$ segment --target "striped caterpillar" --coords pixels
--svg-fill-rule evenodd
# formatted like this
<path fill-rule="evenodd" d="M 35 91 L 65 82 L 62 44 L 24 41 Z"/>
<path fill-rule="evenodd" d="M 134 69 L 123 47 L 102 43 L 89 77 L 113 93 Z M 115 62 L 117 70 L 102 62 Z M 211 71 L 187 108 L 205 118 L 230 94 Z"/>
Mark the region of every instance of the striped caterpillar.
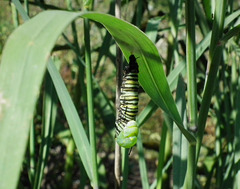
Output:
<path fill-rule="evenodd" d="M 138 75 L 139 71 L 135 56 L 131 55 L 129 58 L 129 66 L 126 66 L 121 87 L 120 104 L 119 108 L 118 109 L 119 113 L 119 117 L 116 121 L 116 125 L 115 127 L 117 139 L 117 143 L 122 147 L 126 148 L 130 148 L 135 145 L 137 141 L 138 129 L 137 122 L 135 121 L 137 113 L 138 113 L 138 88 L 139 90 Z"/>

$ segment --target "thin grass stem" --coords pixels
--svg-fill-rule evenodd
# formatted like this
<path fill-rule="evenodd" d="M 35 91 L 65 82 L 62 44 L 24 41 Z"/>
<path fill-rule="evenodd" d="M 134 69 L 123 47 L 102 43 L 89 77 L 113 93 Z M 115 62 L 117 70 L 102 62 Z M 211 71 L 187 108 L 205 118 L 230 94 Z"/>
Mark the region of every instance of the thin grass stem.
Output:
<path fill-rule="evenodd" d="M 96 143 L 95 123 L 94 109 L 93 100 L 93 93 L 92 70 L 91 59 L 90 40 L 90 36 L 89 31 L 90 33 L 90 28 L 88 19 L 84 19 L 84 32 L 85 52 L 85 56 L 86 70 L 87 90 L 87 95 L 88 115 L 88 121 L 89 127 L 90 143 L 92 156 L 93 172 L 93 183 L 92 183 L 94 188 L 98 188 L 99 183 L 98 176 L 97 160 Z"/>
<path fill-rule="evenodd" d="M 187 95 L 188 100 L 189 118 L 189 125 L 190 129 L 192 128 L 196 128 L 197 122 L 197 92 L 196 87 L 197 89 L 196 80 L 196 58 L 195 54 L 196 50 L 195 41 L 195 19 L 194 2 L 196 1 L 191 0 L 187 0 L 186 3 L 186 31 L 187 35 L 186 48 L 187 55 L 186 55 L 187 75 L 187 91 L 188 97 Z"/>
<path fill-rule="evenodd" d="M 116 97 L 115 101 L 116 107 L 116 121 L 119 117 L 118 111 L 117 107 L 118 108 L 120 104 L 120 100 L 121 88 L 123 72 L 123 68 L 122 53 L 119 47 L 117 45 L 116 50 L 116 83 L 117 81 L 116 90 Z M 119 189 L 121 185 L 121 147 L 115 141 L 115 154 L 114 165 L 115 183 L 115 189 Z M 115 4 L 115 15 L 117 18 L 121 18 L 121 1 L 119 0 L 117 0 Z"/>
<path fill-rule="evenodd" d="M 222 0 L 224 1 L 217 1 L 216 3 L 216 7 L 214 17 L 213 28 L 210 46 L 210 51 L 208 65 L 206 73 L 206 84 L 204 90 L 202 102 L 199 113 L 198 121 L 198 125 L 197 146 L 197 151 L 196 149 L 197 156 L 196 160 L 198 160 L 199 152 L 200 152 L 201 144 L 205 128 L 205 126 L 209 109 L 213 92 L 214 87 L 219 65 L 221 60 L 222 54 L 222 47 L 219 43 L 220 37 L 222 36 L 225 18 L 225 14 L 227 2 L 227 0 Z"/>
<path fill-rule="evenodd" d="M 129 149 L 125 148 L 121 148 L 122 150 L 122 175 L 123 179 L 121 185 L 121 189 L 127 189 L 128 187 L 128 180 L 129 164 Z"/>
<path fill-rule="evenodd" d="M 15 4 L 13 3 L 11 3 L 12 13 L 12 18 L 14 27 L 17 28 L 19 26 L 19 22 L 18 11 L 16 8 Z"/>
<path fill-rule="evenodd" d="M 29 143 L 29 153 L 30 157 L 29 168 L 29 173 L 28 171 L 29 179 L 32 186 L 34 182 L 35 170 L 36 166 L 35 155 L 36 151 L 35 150 L 35 125 L 32 121 L 30 130 Z"/>

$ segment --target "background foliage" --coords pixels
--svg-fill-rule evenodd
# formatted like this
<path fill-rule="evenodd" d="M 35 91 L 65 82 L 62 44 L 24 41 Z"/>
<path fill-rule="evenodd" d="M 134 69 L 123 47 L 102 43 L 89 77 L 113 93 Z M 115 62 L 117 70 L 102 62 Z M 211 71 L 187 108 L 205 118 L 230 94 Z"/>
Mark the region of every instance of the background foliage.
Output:
<path fill-rule="evenodd" d="M 123 171 L 124 181 L 123 188 L 234 188 L 240 187 L 239 168 L 239 110 L 240 106 L 239 89 L 239 6 L 237 1 L 195 1 L 195 5 L 190 1 L 123 1 L 121 5 L 123 19 L 139 27 L 146 35 L 127 23 L 119 21 L 109 15 L 94 13 L 82 13 L 83 6 L 81 1 L 24 1 L 22 5 L 16 0 L 12 3 L 0 1 L 0 50 L 1 54 L 0 77 L 0 149 L 2 153 L 0 160 L 0 177 L 3 181 L 0 186 L 4 188 L 79 188 L 89 187 L 114 188 L 114 139 L 116 72 L 115 57 L 116 40 L 127 60 L 132 53 L 136 56 L 140 67 L 140 81 L 141 85 L 138 122 L 141 128 L 137 147 L 134 147 L 129 157 L 128 173 Z M 95 1 L 93 11 L 114 15 L 114 1 Z M 89 85 L 93 90 L 93 109 L 89 105 Z M 92 119 L 96 126 L 94 135 L 87 129 Z M 97 21 L 83 24 L 83 19 L 75 19 L 79 16 Z M 87 56 L 92 62 L 92 71 L 87 65 Z M 97 155 L 97 168 L 94 167 L 94 150 Z M 94 118 L 90 119 L 89 109 L 93 110 Z M 92 135 L 96 141 L 96 147 L 91 141 Z M 9 37 L 14 28 L 18 29 Z M 174 102 L 170 90 L 172 91 L 176 104 Z M 164 114 L 158 107 L 163 108 Z M 93 80 L 89 83 L 89 76 Z"/>

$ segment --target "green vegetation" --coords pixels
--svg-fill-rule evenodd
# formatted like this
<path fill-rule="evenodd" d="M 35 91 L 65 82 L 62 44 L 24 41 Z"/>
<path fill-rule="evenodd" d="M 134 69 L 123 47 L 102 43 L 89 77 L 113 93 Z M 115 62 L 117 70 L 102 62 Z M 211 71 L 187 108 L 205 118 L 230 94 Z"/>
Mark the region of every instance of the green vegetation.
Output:
<path fill-rule="evenodd" d="M 115 183 L 116 188 L 191 188 L 238 188 L 240 184 L 240 119 L 240 64 L 239 37 L 240 29 L 239 20 L 240 10 L 234 1 L 199 1 L 187 0 L 183 2 L 175 0 L 157 1 L 123 1 L 121 5 L 123 20 L 113 17 L 114 1 L 95 2 L 94 7 L 92 1 L 52 1 L 56 4 L 46 4 L 42 1 L 25 1 L 12 0 L 11 4 L 1 1 L 1 9 L 7 8 L 0 12 L 0 48 L 1 52 L 0 79 L 0 188 L 82 188 L 89 186 L 96 188 L 113 188 Z M 120 48 L 127 63 L 131 54 L 136 57 L 139 67 L 139 82 L 143 90 L 140 90 L 139 113 L 136 120 L 139 126 L 137 145 L 130 151 L 122 149 L 121 157 L 113 157 L 115 138 L 115 107 L 116 74 L 123 69 L 114 60 L 119 57 L 116 52 L 116 45 Z M 122 158 L 121 170 L 116 175 L 116 180 L 120 180 L 122 175 L 121 186 L 117 186 L 114 176 L 114 160 L 119 164 Z M 13 24 L 8 23 L 7 17 L 12 16 Z M 9 30 L 16 28 L 9 36 Z M 122 77 L 117 74 L 117 80 Z"/>

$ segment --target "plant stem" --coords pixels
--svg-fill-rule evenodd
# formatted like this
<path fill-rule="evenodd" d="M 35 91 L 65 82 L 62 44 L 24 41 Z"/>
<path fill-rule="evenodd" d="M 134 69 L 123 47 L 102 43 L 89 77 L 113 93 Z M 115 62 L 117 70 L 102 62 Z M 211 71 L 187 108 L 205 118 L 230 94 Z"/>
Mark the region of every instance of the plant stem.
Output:
<path fill-rule="evenodd" d="M 13 3 L 11 3 L 12 13 L 12 18 L 14 27 L 17 28 L 19 26 L 19 22 L 18 11 L 16 8 L 15 4 Z"/>
<path fill-rule="evenodd" d="M 28 0 L 24 0 L 24 8 L 27 14 L 28 16 L 29 14 L 29 1 Z"/>
<path fill-rule="evenodd" d="M 142 0 L 138 0 L 137 8 L 136 12 L 137 10 L 136 22 L 136 26 L 139 27 L 140 27 L 142 19 L 142 13 L 143 1 Z"/>
<path fill-rule="evenodd" d="M 189 127 L 191 128 L 195 128 L 197 124 L 197 100 L 196 79 L 196 72 L 195 51 L 195 17 L 194 4 L 194 0 L 187 0 L 186 3 L 186 30 L 187 34 L 186 47 L 187 57 L 186 55 L 187 71 L 187 93 L 189 113 Z"/>
<path fill-rule="evenodd" d="M 129 149 L 125 148 L 121 148 L 122 150 L 122 158 L 123 156 L 122 163 L 122 170 L 123 176 L 122 174 L 123 180 L 121 184 L 121 188 L 123 189 L 127 189 L 128 174 L 129 168 L 128 170 L 129 164 Z"/>
<path fill-rule="evenodd" d="M 197 123 L 197 106 L 196 73 L 196 69 L 195 54 L 196 50 L 195 45 L 195 19 L 194 0 L 186 0 L 186 30 L 187 34 L 186 47 L 187 57 L 186 55 L 187 71 L 187 92 L 189 116 L 189 125 L 190 129 L 195 130 Z M 195 162 L 196 152 L 195 154 L 196 148 L 196 144 L 194 143 L 190 143 L 189 146 L 187 165 L 187 170 L 184 184 L 185 188 L 194 188 L 195 172 L 196 165 Z"/>
<path fill-rule="evenodd" d="M 87 93 L 88 113 L 88 120 L 89 128 L 90 142 L 92 158 L 93 170 L 93 183 L 92 183 L 94 188 L 98 188 L 98 182 L 99 184 L 98 177 L 97 160 L 96 143 L 95 124 L 94 119 L 95 121 L 94 114 L 93 97 L 92 78 L 92 71 L 91 60 L 90 41 L 90 36 L 89 32 L 90 30 L 89 23 L 88 19 L 84 19 L 84 32 L 85 52 L 86 71 L 87 89 Z"/>
<path fill-rule="evenodd" d="M 168 44 L 169 42 L 168 51 L 167 60 L 166 64 L 167 68 L 166 69 L 167 75 L 168 75 L 173 65 L 172 66 L 173 62 L 177 65 L 179 64 L 178 44 L 178 37 L 179 21 L 182 14 L 182 1 L 174 0 L 169 0 L 168 2 L 169 10 L 171 10 L 170 13 L 170 29 L 171 33 L 168 38 Z M 174 55 L 174 62 L 173 60 L 173 54 Z"/>
<path fill-rule="evenodd" d="M 200 109 L 198 121 L 198 125 L 197 146 L 197 156 L 196 161 L 198 158 L 199 154 L 202 140 L 205 128 L 205 126 L 212 96 L 219 65 L 221 60 L 222 54 L 222 47 L 219 43 L 219 40 L 223 32 L 224 23 L 227 0 L 222 0 L 224 1 L 216 1 L 216 7 L 214 17 L 213 28 L 210 46 L 210 52 L 208 64 L 206 72 L 206 84 L 204 90 L 203 97 Z"/>
<path fill-rule="evenodd" d="M 35 147 L 35 126 L 34 121 L 32 121 L 30 130 L 29 143 L 29 153 L 30 159 L 29 166 L 29 170 L 28 175 L 29 173 L 29 179 L 32 186 L 33 186 L 35 173 L 36 165 L 35 157 L 34 156 L 36 152 Z"/>
<path fill-rule="evenodd" d="M 184 186 L 183 188 L 190 189 L 196 188 L 194 186 L 194 182 L 196 173 L 195 166 L 196 158 L 195 160 L 196 156 L 196 144 L 194 143 L 190 143 L 189 146 L 188 158 L 187 163 L 187 171 L 185 179 Z"/>
<path fill-rule="evenodd" d="M 172 149 L 173 157 L 173 188 L 182 188 L 185 180 L 187 168 L 187 159 L 189 151 L 189 143 L 177 127 L 176 124 L 173 124 L 172 139 L 173 151 Z M 183 79 L 180 74 L 178 80 L 176 92 L 176 104 L 184 125 L 186 129 L 187 127 L 187 118 L 186 114 L 187 110 L 186 105 L 186 101 L 185 94 L 186 90 L 185 83 Z"/>
<path fill-rule="evenodd" d="M 62 188 L 72 188 L 73 172 L 75 159 L 74 156 L 74 152 L 76 148 L 74 142 L 73 138 L 71 137 L 70 137 L 66 145 L 66 158 L 64 170 L 65 170 L 65 174 L 63 182 L 63 186 L 65 186 Z"/>
<path fill-rule="evenodd" d="M 122 53 L 118 46 L 116 48 L 116 70 L 117 68 L 116 79 L 117 83 L 116 90 L 116 98 L 115 100 L 116 104 L 116 108 L 118 108 L 119 106 L 119 100 L 121 92 L 120 91 L 122 80 L 123 70 Z M 115 189 L 116 189 L 120 188 L 121 182 L 121 147 L 115 141 L 115 156 L 114 165 L 115 183 Z M 121 18 L 121 1 L 119 0 L 117 0 L 115 6 L 115 15 L 117 18 Z M 118 110 L 116 109 L 116 120 L 117 120 L 119 116 L 118 114 Z"/>

